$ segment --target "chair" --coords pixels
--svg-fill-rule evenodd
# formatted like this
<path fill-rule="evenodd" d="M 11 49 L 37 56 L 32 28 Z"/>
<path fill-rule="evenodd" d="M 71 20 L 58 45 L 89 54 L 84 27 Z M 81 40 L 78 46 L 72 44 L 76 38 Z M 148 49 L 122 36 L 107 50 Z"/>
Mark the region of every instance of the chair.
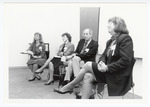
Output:
<path fill-rule="evenodd" d="M 101 99 L 103 99 L 104 95 L 104 91 L 107 87 L 107 84 L 105 83 L 98 83 L 96 86 L 96 90 L 97 96 Z M 133 98 L 134 100 L 134 87 L 135 85 L 133 81 L 133 68 L 136 61 L 135 57 L 134 60 L 132 63 L 132 68 L 131 77 L 130 75 L 131 80 L 132 84 L 131 82 L 131 87 Z M 122 99 L 124 99 L 124 95 L 123 94 Z"/>
<path fill-rule="evenodd" d="M 47 58 L 48 60 L 50 51 L 49 48 L 49 43 L 44 43 L 45 46 L 45 50 Z"/>
<path fill-rule="evenodd" d="M 64 65 L 59 66 L 59 86 L 58 87 L 63 83 L 66 72 L 66 71 L 68 64 L 66 63 L 62 64 Z"/>

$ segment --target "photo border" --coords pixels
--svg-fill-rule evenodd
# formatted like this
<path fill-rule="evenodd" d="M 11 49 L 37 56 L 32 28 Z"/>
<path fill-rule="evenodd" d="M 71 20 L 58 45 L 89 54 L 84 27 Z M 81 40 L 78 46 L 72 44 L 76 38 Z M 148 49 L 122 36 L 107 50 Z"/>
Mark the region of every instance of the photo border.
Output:
<path fill-rule="evenodd" d="M 36 101 L 30 100 L 25 100 L 31 103 L 29 104 L 28 103 L 17 99 L 20 104 L 15 101 L 11 100 L 10 102 L 5 102 L 5 98 L 6 96 L 4 94 L 5 87 L 7 87 L 5 83 L 4 85 L 5 77 L 3 77 L 5 71 L 6 72 L 8 69 L 4 66 L 6 66 L 5 63 L 7 62 L 8 58 L 3 57 L 7 53 L 3 53 L 6 52 L 2 50 L 4 50 L 4 43 L 5 41 L 4 36 L 1 36 L 0 45 L 1 46 L 0 49 L 3 52 L 0 55 L 0 59 L 3 59 L 0 62 L 0 73 L 1 71 L 0 78 L 0 86 L 2 87 L 0 91 L 0 103 L 1 107 L 7 106 L 18 105 L 23 104 L 24 106 L 29 105 L 40 106 L 42 105 L 46 106 L 50 106 L 51 105 L 48 100 L 41 103 L 43 104 L 35 104 L 35 102 L 40 102 L 40 100 L 34 100 Z M 77 100 L 74 102 L 74 100 L 69 100 L 69 102 L 73 102 L 73 103 L 66 104 L 69 103 L 66 100 L 62 99 L 61 104 L 58 104 L 58 101 L 60 100 L 55 99 L 51 99 L 52 102 L 56 102 L 52 104 L 53 105 L 61 106 L 61 105 L 65 106 L 63 105 L 81 106 L 85 105 L 87 106 L 91 106 L 91 105 L 95 107 L 97 106 L 110 106 L 112 107 L 112 105 L 116 107 L 117 106 L 128 106 L 128 105 L 133 107 L 133 106 L 137 107 L 138 106 L 146 107 L 150 106 L 150 102 L 149 99 L 150 93 L 148 92 L 147 91 L 148 96 L 145 103 L 137 103 L 139 102 L 138 99 L 136 104 L 136 100 L 132 105 L 132 101 L 130 100 L 123 101 L 119 100 L 115 102 L 114 101 L 110 104 L 107 104 L 107 100 L 103 101 L 105 102 L 97 101 L 91 101 L 87 100 L 81 101 Z M 89 2 L 90 3 L 102 2 L 110 3 L 108 2 L 114 3 L 118 3 L 118 2 L 122 3 L 135 2 L 146 2 L 148 5 L 148 24 L 147 30 L 148 29 L 150 28 L 149 26 L 150 24 L 150 20 L 149 22 L 150 16 L 150 1 L 148 0 L 77 0 L 73 1 L 69 0 L 2 0 L 4 1 L 0 2 L 0 10 L 1 8 L 0 16 L 2 16 L 1 20 L 0 20 L 2 24 L 0 26 L 0 35 L 3 35 L 3 7 L 2 5 L 6 2 L 25 2 L 53 2 L 62 3 L 73 2 L 85 3 Z M 149 51 L 150 42 L 149 41 L 149 34 L 150 34 L 149 30 L 148 31 L 148 38 L 147 55 L 147 59 L 149 60 L 145 61 L 149 64 L 150 59 L 148 55 Z M 147 81 L 147 85 L 148 91 L 150 89 L 149 86 L 149 82 L 148 82 Z M 119 101 L 119 104 L 117 104 L 115 103 Z M 148 71 L 149 71 L 149 69 L 146 65 Z M 150 80 L 147 76 L 148 80 L 148 81 L 150 81 Z M 148 76 L 149 76 L 149 72 L 148 72 Z M 99 102 L 101 102 L 101 105 L 100 104 Z M 87 104 L 84 103 L 87 102 Z M 128 103 L 131 102 L 131 104 Z M 64 100 L 64 104 L 63 102 Z M 126 103 L 128 104 L 125 104 Z"/>

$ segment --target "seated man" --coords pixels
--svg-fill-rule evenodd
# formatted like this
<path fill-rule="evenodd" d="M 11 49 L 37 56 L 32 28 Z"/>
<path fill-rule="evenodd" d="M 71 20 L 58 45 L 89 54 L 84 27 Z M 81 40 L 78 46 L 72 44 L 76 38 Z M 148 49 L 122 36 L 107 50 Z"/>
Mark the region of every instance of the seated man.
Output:
<path fill-rule="evenodd" d="M 62 86 L 68 83 L 69 82 L 72 75 L 73 73 L 75 78 L 78 74 L 80 70 L 80 69 L 85 62 L 90 61 L 95 62 L 95 56 L 97 52 L 98 48 L 98 43 L 92 39 L 92 30 L 87 28 L 87 30 L 86 28 L 83 32 L 83 39 L 80 40 L 76 49 L 75 53 L 71 54 L 73 55 L 67 56 L 66 55 L 66 59 L 68 59 L 72 58 L 72 61 L 70 61 L 67 68 L 65 77 L 64 78 L 64 82 L 60 85 Z"/>
<path fill-rule="evenodd" d="M 82 94 L 81 98 L 83 99 L 87 99 L 91 96 L 93 85 L 94 85 L 93 82 L 99 83 L 103 83 L 107 84 L 108 91 L 108 95 L 111 96 L 122 96 L 124 95 L 131 89 L 132 85 L 132 69 L 135 62 L 134 55 L 133 45 L 133 41 L 131 37 L 129 36 L 129 32 L 126 26 L 126 24 L 124 20 L 122 18 L 118 17 L 113 17 L 108 20 L 108 32 L 110 33 L 111 37 L 106 43 L 106 47 L 98 62 L 99 63 L 92 62 L 90 61 L 85 64 L 84 65 L 80 71 L 77 77 L 71 82 L 60 89 L 58 90 L 54 90 L 58 93 L 62 94 L 71 93 L 73 87 L 83 81 Z"/>

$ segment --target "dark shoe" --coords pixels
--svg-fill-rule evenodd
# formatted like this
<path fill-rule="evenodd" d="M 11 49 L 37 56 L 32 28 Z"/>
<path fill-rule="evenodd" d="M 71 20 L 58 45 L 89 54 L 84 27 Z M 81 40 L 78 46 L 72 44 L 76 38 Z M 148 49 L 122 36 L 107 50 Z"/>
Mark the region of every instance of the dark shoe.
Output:
<path fill-rule="evenodd" d="M 42 71 L 37 74 L 42 74 L 44 70 L 42 70 Z"/>
<path fill-rule="evenodd" d="M 75 94 L 76 98 L 77 99 L 81 99 L 81 97 L 83 96 L 79 95 L 80 94 L 76 92 Z M 91 99 L 95 99 L 95 95 L 94 97 L 95 93 L 94 93 L 88 98 Z"/>
<path fill-rule="evenodd" d="M 29 81 L 34 81 L 36 77 L 33 77 L 28 80 Z"/>
<path fill-rule="evenodd" d="M 93 91 L 89 98 L 90 99 L 95 99 L 95 97 L 96 91 Z"/>
<path fill-rule="evenodd" d="M 75 93 L 76 99 L 81 99 L 81 94 L 80 96 L 77 92 Z"/>
<path fill-rule="evenodd" d="M 60 94 L 63 94 L 70 93 L 70 94 L 74 91 L 72 90 L 71 90 L 63 92 L 58 89 L 54 89 L 54 92 L 56 92 Z"/>
<path fill-rule="evenodd" d="M 63 86 L 64 86 L 70 82 L 68 81 L 64 80 L 66 81 L 62 81 L 64 82 L 60 85 Z"/>
<path fill-rule="evenodd" d="M 73 88 L 79 88 L 81 86 L 77 85 Z"/>
<path fill-rule="evenodd" d="M 91 99 L 95 99 L 95 94 L 93 94 L 88 98 Z"/>
<path fill-rule="evenodd" d="M 41 77 L 38 75 L 36 75 L 35 78 L 38 78 L 36 79 L 41 80 Z"/>
<path fill-rule="evenodd" d="M 44 84 L 45 85 L 47 85 L 54 84 L 54 80 L 51 81 Z"/>

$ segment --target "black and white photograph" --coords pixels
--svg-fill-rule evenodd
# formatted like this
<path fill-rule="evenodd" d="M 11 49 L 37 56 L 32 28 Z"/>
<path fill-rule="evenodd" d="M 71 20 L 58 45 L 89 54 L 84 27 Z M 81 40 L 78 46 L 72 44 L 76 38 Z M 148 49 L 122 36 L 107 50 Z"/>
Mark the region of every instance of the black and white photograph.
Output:
<path fill-rule="evenodd" d="M 39 1 L 25 2 L 22 0 L 13 2 L 5 0 L 8 2 L 2 2 L 1 16 L 3 16 L 1 22 L 2 31 L 1 36 L 2 40 L 1 45 L 1 67 L 2 72 L 1 74 L 2 92 L 3 90 L 2 98 L 5 103 L 15 103 L 42 104 L 65 103 L 67 104 L 82 103 L 86 102 L 92 104 L 95 102 L 97 105 L 110 103 L 115 104 L 148 104 L 148 86 L 149 82 L 148 63 L 148 33 L 149 35 L 148 27 L 149 19 L 148 21 L 149 4 L 148 0 L 142 1 L 143 0 L 135 1 L 121 2 L 117 1 L 117 2 L 92 1 L 58 2 L 45 2 Z"/>

